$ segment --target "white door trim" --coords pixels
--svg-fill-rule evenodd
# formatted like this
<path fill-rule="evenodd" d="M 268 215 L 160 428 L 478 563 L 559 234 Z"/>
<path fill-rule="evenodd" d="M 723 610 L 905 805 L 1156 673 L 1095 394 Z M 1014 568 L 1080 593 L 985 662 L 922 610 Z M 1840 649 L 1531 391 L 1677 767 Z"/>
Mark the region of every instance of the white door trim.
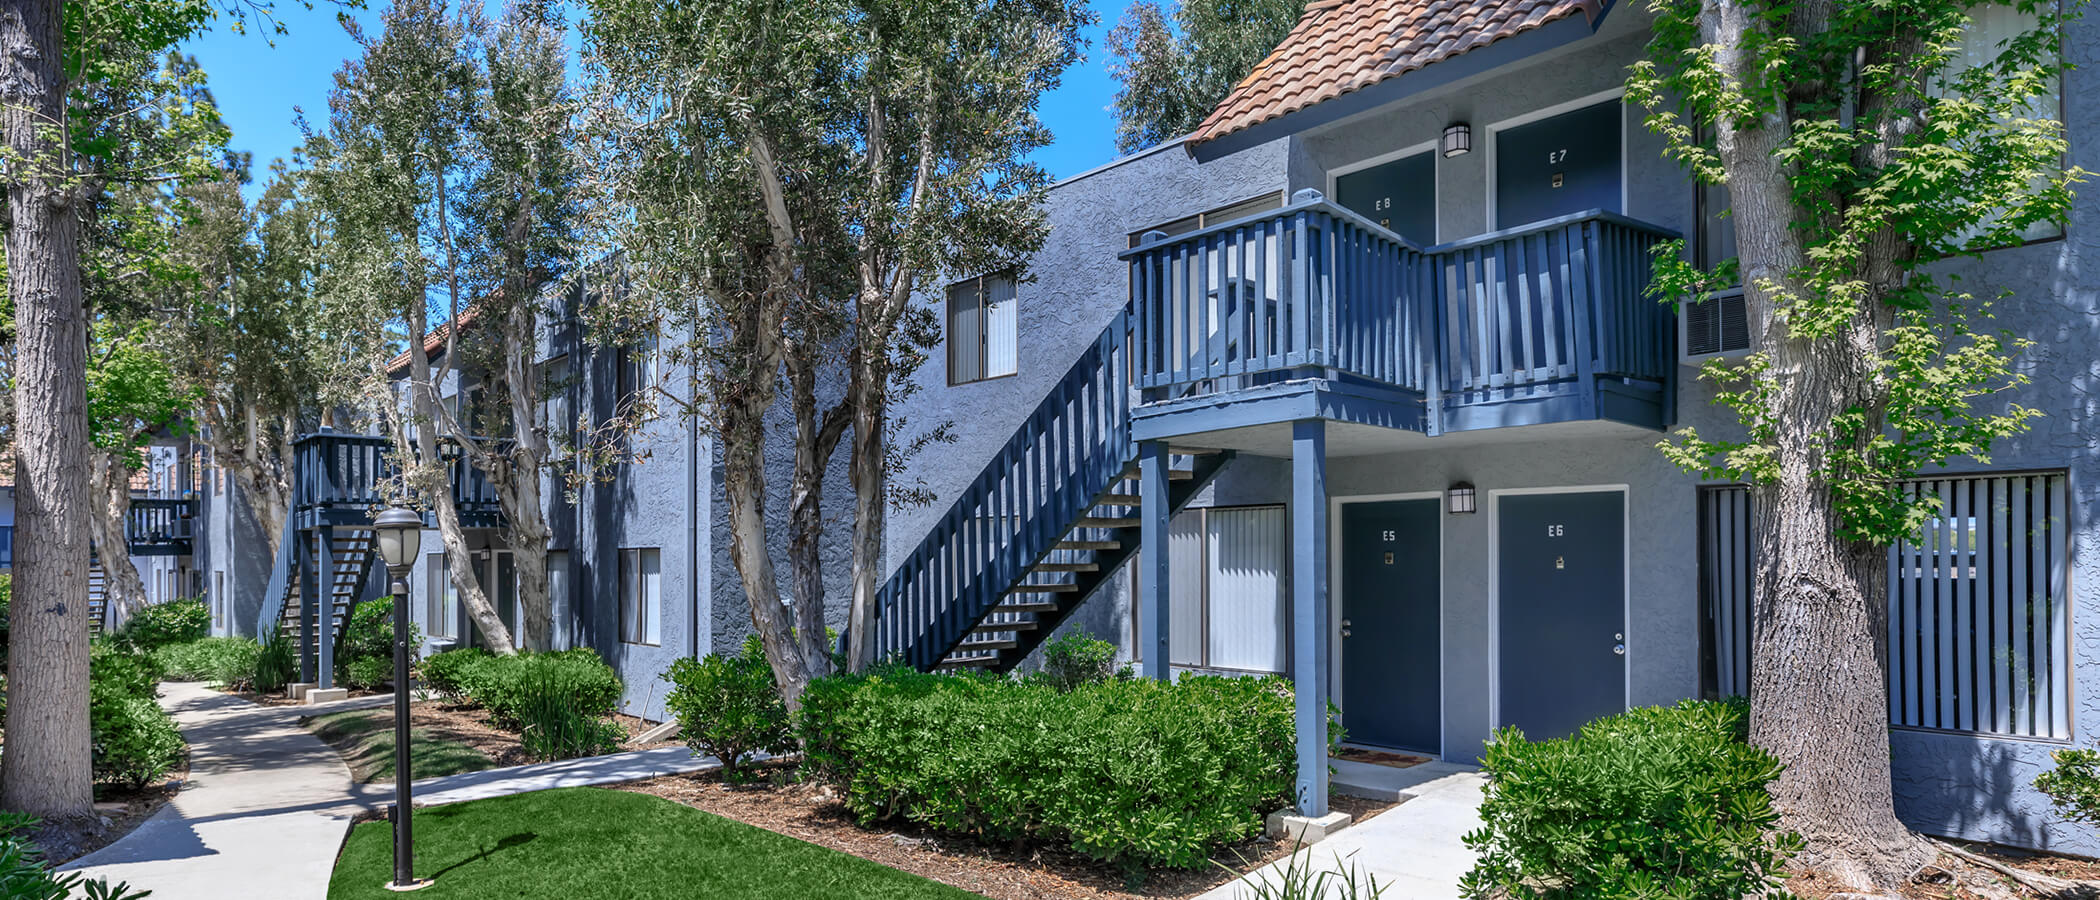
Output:
<path fill-rule="evenodd" d="M 1500 712 L 1499 554 L 1499 500 L 1507 496 L 1618 492 L 1622 497 L 1622 623 L 1628 652 L 1621 656 L 1622 676 L 1622 710 L 1631 708 L 1631 660 L 1637 644 L 1630 608 L 1631 591 L 1630 528 L 1631 495 L 1630 485 L 1621 483 L 1532 488 L 1492 489 L 1488 491 L 1488 623 L 1489 637 L 1488 706 L 1489 712 L 1488 731 L 1491 736 L 1503 724 Z"/>
<path fill-rule="evenodd" d="M 1330 591 L 1330 633 L 1329 696 L 1338 707 L 1343 705 L 1343 655 L 1345 645 L 1339 632 L 1344 607 L 1341 564 L 1342 532 L 1342 506 L 1346 504 L 1414 500 L 1433 500 L 1437 503 L 1438 616 L 1439 732 L 1437 757 L 1444 760 L 1449 731 L 1446 720 L 1448 687 L 1445 683 L 1447 644 L 1445 637 L 1448 593 L 1444 547 L 1446 510 L 1443 491 L 1412 492 L 1335 496 L 1330 497 L 1329 583 Z"/>
<path fill-rule="evenodd" d="M 1442 222 L 1440 202 L 1442 157 L 1438 152 L 1440 138 L 1412 145 L 1329 170 L 1326 180 L 1326 197 L 1339 206 L 1338 181 L 1340 177 L 1426 152 L 1431 155 L 1433 173 L 1430 186 L 1434 233 L 1424 246 L 1442 241 Z"/>
<path fill-rule="evenodd" d="M 1625 88 L 1620 86 L 1535 110 L 1488 124 L 1484 129 L 1486 184 L 1484 210 L 1488 233 L 1527 223 L 1499 223 L 1496 211 L 1499 187 L 1496 180 L 1498 132 L 1615 99 L 1619 101 L 1620 123 L 1620 213 L 1628 213 L 1627 122 L 1624 98 Z"/>

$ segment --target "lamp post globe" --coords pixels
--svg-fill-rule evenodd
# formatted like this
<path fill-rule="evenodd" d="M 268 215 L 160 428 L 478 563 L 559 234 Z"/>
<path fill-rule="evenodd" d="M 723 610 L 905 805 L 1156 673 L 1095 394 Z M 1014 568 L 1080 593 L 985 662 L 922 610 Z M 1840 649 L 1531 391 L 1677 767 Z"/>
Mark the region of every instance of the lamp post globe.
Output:
<path fill-rule="evenodd" d="M 421 515 L 413 510 L 393 505 L 375 517 L 373 526 L 377 539 L 379 554 L 391 573 L 399 578 L 412 565 L 420 549 L 421 536 L 424 525 Z"/>

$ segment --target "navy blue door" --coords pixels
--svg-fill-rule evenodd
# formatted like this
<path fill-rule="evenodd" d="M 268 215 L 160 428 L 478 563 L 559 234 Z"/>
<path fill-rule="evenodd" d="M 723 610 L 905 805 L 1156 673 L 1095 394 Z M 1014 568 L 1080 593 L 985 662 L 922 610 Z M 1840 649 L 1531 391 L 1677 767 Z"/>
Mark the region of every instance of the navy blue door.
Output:
<path fill-rule="evenodd" d="M 1437 754 L 1441 752 L 1441 721 L 1439 525 L 1440 500 L 1428 499 L 1343 504 L 1342 509 L 1342 700 L 1344 724 L 1352 741 Z"/>
<path fill-rule="evenodd" d="M 1436 242 L 1435 191 L 1435 158 L 1432 152 L 1425 152 L 1336 177 L 1336 203 L 1371 220 L 1413 242 L 1425 246 Z"/>
<path fill-rule="evenodd" d="M 1496 132 L 1496 229 L 1507 229 L 1549 218 L 1599 208 L 1621 213 L 1622 120 L 1619 100 L 1612 100 Z"/>
<path fill-rule="evenodd" d="M 1516 725 L 1533 740 L 1566 736 L 1590 720 L 1625 709 L 1625 593 L 1624 494 L 1616 491 L 1498 497 L 1498 665 L 1499 725 Z"/>

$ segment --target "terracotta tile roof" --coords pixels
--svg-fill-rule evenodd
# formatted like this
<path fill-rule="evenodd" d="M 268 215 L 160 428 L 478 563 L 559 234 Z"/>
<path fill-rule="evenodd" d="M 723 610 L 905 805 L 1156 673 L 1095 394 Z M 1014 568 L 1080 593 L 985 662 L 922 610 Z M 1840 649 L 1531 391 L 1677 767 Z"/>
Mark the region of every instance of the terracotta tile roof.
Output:
<path fill-rule="evenodd" d="M 1190 137 L 1191 144 L 1213 140 L 1583 12 L 1593 21 L 1609 0 L 1312 0 L 1291 33 L 1220 103 Z"/>
<path fill-rule="evenodd" d="M 443 350 L 453 325 L 450 320 L 431 329 L 426 335 L 424 342 L 424 350 L 427 360 Z M 400 376 L 406 372 L 410 362 L 410 353 L 404 350 L 389 362 L 387 370 L 390 376 Z M 479 306 L 471 306 L 457 318 L 461 328 L 473 325 L 478 316 Z"/>

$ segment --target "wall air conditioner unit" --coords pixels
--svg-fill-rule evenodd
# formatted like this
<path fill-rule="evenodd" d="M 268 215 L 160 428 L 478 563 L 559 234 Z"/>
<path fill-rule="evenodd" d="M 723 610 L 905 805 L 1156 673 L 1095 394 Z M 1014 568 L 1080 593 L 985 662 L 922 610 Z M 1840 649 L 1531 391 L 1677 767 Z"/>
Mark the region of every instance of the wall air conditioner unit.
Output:
<path fill-rule="evenodd" d="M 1679 332 L 1680 364 L 1699 367 L 1709 360 L 1743 357 L 1750 352 L 1750 339 L 1746 297 L 1740 287 L 1718 293 L 1702 301 L 1682 303 L 1678 317 Z"/>

